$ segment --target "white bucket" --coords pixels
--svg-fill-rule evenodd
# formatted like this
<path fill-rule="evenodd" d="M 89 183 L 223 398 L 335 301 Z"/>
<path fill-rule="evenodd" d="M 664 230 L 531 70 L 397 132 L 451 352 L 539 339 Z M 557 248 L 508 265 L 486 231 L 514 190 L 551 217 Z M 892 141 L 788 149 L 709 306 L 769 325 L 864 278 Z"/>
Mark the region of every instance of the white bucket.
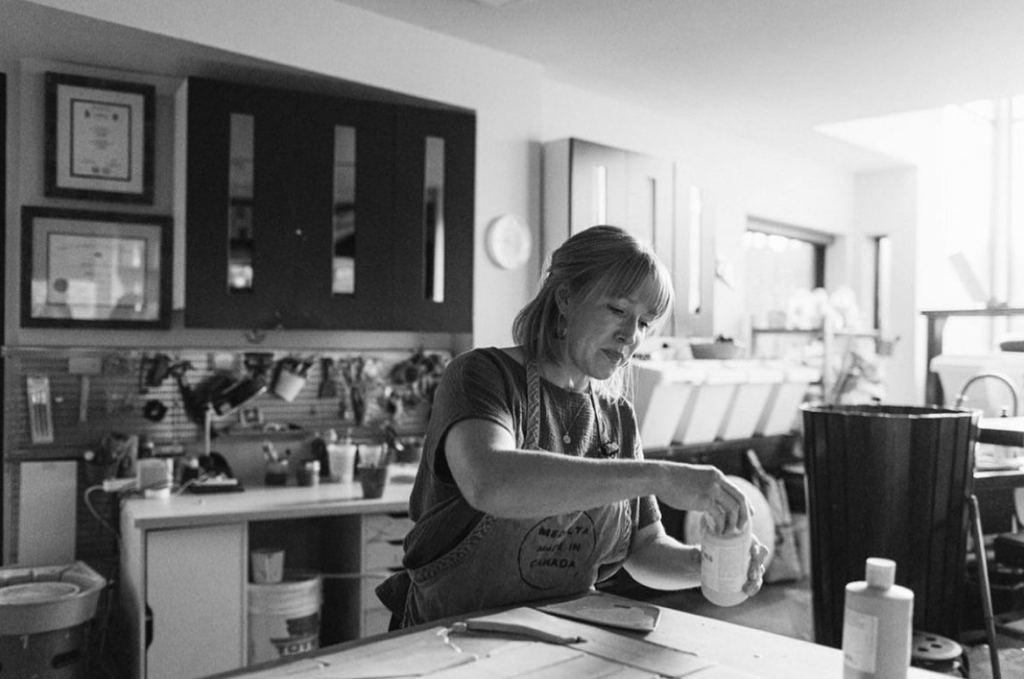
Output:
<path fill-rule="evenodd" d="M 322 580 L 319 575 L 286 573 L 284 582 L 268 584 L 249 584 L 248 596 L 249 624 L 249 643 L 248 664 L 253 664 L 273 660 L 319 648 L 320 626 L 320 611 L 322 600 Z"/>

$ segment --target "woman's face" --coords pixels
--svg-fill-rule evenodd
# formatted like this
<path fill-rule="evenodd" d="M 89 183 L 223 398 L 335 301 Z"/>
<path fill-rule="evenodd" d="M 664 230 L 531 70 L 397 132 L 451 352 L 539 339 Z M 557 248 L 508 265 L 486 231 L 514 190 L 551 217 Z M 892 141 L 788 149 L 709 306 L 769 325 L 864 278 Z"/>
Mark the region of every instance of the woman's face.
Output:
<path fill-rule="evenodd" d="M 626 363 L 646 336 L 657 317 L 641 294 L 635 294 L 628 297 L 617 297 L 605 295 L 595 296 L 589 299 L 579 295 L 562 295 L 560 307 L 567 320 L 566 333 L 566 358 L 570 364 L 562 367 L 581 373 L 588 377 L 600 380 L 608 379 L 615 371 Z"/>

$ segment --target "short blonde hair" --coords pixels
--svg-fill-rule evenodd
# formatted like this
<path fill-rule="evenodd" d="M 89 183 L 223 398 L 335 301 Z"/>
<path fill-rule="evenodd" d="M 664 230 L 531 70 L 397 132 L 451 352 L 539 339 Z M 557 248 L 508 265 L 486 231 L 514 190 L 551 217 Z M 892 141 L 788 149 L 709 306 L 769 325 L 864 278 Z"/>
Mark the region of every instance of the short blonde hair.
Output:
<path fill-rule="evenodd" d="M 513 340 L 522 347 L 527 360 L 556 362 L 561 358 L 562 341 L 559 335 L 559 311 L 555 294 L 563 285 L 572 293 L 588 299 L 599 296 L 627 297 L 639 292 L 648 302 L 658 321 L 663 320 L 674 304 L 674 292 L 670 273 L 651 248 L 620 227 L 598 224 L 572 236 L 554 252 L 537 294 L 516 316 L 513 326 Z M 622 395 L 622 376 L 617 374 L 609 383 L 604 391 L 616 396 Z"/>

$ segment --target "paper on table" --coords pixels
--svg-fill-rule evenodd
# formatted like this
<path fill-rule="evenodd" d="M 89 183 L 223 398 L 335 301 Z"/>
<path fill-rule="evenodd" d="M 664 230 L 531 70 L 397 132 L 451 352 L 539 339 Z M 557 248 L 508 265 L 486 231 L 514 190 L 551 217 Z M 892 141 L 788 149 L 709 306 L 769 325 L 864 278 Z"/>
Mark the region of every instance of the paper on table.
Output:
<path fill-rule="evenodd" d="M 703 669 L 690 676 L 690 679 L 762 679 L 761 677 L 723 665 L 715 665 L 710 667 Z"/>
<path fill-rule="evenodd" d="M 584 640 L 571 648 L 631 667 L 669 677 L 682 677 L 717 663 L 699 658 L 691 653 L 655 644 L 644 640 L 579 622 L 554 616 L 535 609 L 523 607 L 475 619 L 490 620 L 527 626 L 560 636 L 579 636 Z"/>
<path fill-rule="evenodd" d="M 510 643 L 503 639 L 481 639 L 470 651 L 470 645 L 462 643 L 450 644 L 445 641 L 446 629 L 439 627 L 412 634 L 383 639 L 376 643 L 317 657 L 327 667 L 315 676 L 319 679 L 382 679 L 390 677 L 410 677 L 427 675 L 448 668 L 476 661 L 479 656 Z"/>
<path fill-rule="evenodd" d="M 579 659 L 591 659 L 591 656 L 567 646 L 524 642 L 518 642 L 512 645 L 495 651 L 473 663 L 445 669 L 429 675 L 428 679 L 511 679 L 528 676 L 532 679 L 577 679 L 581 677 L 606 676 L 599 673 L 586 672 L 573 674 L 565 673 L 562 668 L 569 666 L 579 667 L 576 664 Z"/>
<path fill-rule="evenodd" d="M 246 679 L 323 679 L 325 671 L 324 664 L 313 660 L 297 660 L 292 663 L 263 670 L 258 670 L 244 674 Z"/>
<path fill-rule="evenodd" d="M 541 606 L 538 610 L 573 619 L 630 630 L 643 631 L 651 631 L 656 628 L 660 615 L 660 610 L 656 606 L 630 601 L 624 601 L 596 594 L 565 602 Z"/>

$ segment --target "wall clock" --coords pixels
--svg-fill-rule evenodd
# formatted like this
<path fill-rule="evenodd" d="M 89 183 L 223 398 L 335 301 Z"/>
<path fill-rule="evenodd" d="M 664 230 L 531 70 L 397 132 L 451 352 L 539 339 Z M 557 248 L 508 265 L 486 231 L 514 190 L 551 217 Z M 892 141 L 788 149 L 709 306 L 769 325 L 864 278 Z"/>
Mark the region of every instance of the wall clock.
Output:
<path fill-rule="evenodd" d="M 488 255 L 496 265 L 504 269 L 515 269 L 524 265 L 529 258 L 532 246 L 532 237 L 529 229 L 526 224 L 513 215 L 504 215 L 494 219 L 489 226 L 486 234 L 485 241 Z"/>

